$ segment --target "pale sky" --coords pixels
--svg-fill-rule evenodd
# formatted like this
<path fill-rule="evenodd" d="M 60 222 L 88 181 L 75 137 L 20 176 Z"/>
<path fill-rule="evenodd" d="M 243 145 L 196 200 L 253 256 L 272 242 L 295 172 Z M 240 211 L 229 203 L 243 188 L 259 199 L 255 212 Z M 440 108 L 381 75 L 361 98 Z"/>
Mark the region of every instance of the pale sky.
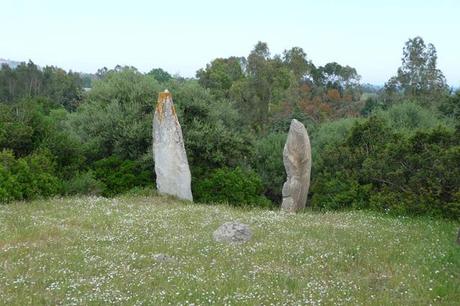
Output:
<path fill-rule="evenodd" d="M 40 66 L 53 65 L 76 71 L 93 72 L 102 67 L 113 68 L 116 64 L 136 66 L 142 73 L 158 66 L 173 74 L 177 73 L 186 77 L 193 77 L 196 71 L 217 57 L 246 56 L 259 40 L 267 42 L 273 55 L 295 46 L 302 47 L 316 66 L 333 61 L 356 68 L 364 83 L 382 84 L 395 74 L 401 62 L 403 44 L 410 38 L 420 36 L 426 41 L 434 44 L 438 53 L 438 66 L 444 73 L 450 86 L 460 86 L 460 42 L 458 38 L 460 27 L 460 0 L 400 0 L 298 1 L 294 0 L 270 1 L 233 0 L 229 1 L 208 0 L 169 0 L 159 1 L 137 0 L 124 1 L 108 0 L 80 0 L 76 1 L 56 0 L 0 0 L 0 58 L 23 61 L 30 59 Z"/>

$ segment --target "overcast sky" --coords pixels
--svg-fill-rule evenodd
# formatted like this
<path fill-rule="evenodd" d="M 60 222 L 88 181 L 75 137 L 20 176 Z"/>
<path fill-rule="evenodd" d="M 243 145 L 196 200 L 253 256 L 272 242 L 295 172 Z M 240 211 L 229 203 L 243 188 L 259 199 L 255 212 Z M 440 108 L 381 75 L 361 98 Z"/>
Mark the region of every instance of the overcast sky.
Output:
<path fill-rule="evenodd" d="M 460 0 L 405 0 L 303 1 L 299 0 L 267 1 L 235 0 L 227 1 L 183 0 L 145 1 L 87 0 L 70 1 L 62 0 L 0 0 L 0 58 L 23 61 L 30 59 L 41 66 L 52 65 L 76 71 L 93 72 L 102 67 L 112 68 L 117 64 L 134 66 L 144 72 L 156 67 L 188 77 L 194 76 L 196 71 L 217 57 L 246 56 L 259 40 L 267 42 L 273 55 L 295 46 L 302 47 L 316 66 L 332 61 L 355 67 L 362 78 L 362 82 L 382 84 L 395 73 L 400 64 L 404 42 L 409 38 L 420 36 L 426 41 L 434 44 L 438 53 L 438 66 L 444 73 L 450 86 L 460 86 L 460 41 L 458 37 L 460 28 Z"/>

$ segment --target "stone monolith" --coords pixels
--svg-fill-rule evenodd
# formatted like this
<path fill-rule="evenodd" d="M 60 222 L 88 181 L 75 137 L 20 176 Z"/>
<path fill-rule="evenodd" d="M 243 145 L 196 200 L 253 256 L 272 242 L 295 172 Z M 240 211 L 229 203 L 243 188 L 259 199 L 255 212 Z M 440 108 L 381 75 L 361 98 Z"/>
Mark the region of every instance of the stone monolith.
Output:
<path fill-rule="evenodd" d="M 306 204 L 310 181 L 311 163 L 312 165 L 311 154 L 311 148 L 309 138 L 307 131 L 302 123 L 295 119 L 293 119 L 291 123 L 286 143 L 284 147 L 283 156 L 283 160 L 287 175 L 287 181 L 283 184 L 282 195 L 283 199 L 282 202 L 281 209 L 287 212 L 296 212 L 306 207 Z"/>
<path fill-rule="evenodd" d="M 171 94 L 166 90 L 160 93 L 154 115 L 153 126 L 153 147 L 155 164 L 156 182 L 159 193 L 172 195 L 181 199 L 193 201 L 191 189 L 191 175 L 184 145 L 181 127 L 177 117 Z"/>

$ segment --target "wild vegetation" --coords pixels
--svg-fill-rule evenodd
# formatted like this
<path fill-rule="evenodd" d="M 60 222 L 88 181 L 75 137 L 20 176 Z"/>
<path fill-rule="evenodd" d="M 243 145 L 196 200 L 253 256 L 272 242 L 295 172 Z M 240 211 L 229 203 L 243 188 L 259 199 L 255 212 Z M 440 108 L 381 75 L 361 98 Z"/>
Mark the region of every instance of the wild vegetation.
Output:
<path fill-rule="evenodd" d="M 360 84 L 360 77 L 355 68 L 333 62 L 320 67 L 311 62 L 302 48 L 296 47 L 272 56 L 266 43 L 258 42 L 247 57 L 217 58 L 196 73 L 196 78 L 184 79 L 157 68 L 145 74 L 132 67 L 103 68 L 93 75 L 83 75 L 53 67 L 40 68 L 31 62 L 22 64 L 13 70 L 4 64 L 0 70 L 0 203 L 57 195 L 88 194 L 110 197 L 139 187 L 153 187 L 155 181 L 152 156 L 152 118 L 157 93 L 167 88 L 172 92 L 181 124 L 192 174 L 192 188 L 196 201 L 225 202 L 238 205 L 275 206 L 280 204 L 282 185 L 285 175 L 282 159 L 282 151 L 290 121 L 293 117 L 304 123 L 310 134 L 313 152 L 312 184 L 309 197 L 311 206 L 320 209 L 370 209 L 396 214 L 431 215 L 460 219 L 460 93 L 450 92 L 444 77 L 438 67 L 435 47 L 418 36 L 405 43 L 401 67 L 380 91 Z"/>
<path fill-rule="evenodd" d="M 454 240 L 458 226 L 455 221 L 419 217 L 389 216 L 374 212 L 356 211 L 324 213 L 309 211 L 294 216 L 261 208 L 244 208 L 225 205 L 205 205 L 179 202 L 171 198 L 143 195 L 139 194 L 112 198 L 79 196 L 34 201 L 28 205 L 18 202 L 0 207 L 0 287 L 1 305 L 47 305 L 51 304 L 80 305 L 95 304 L 138 305 L 142 304 L 165 305 L 277 305 L 281 304 L 338 305 L 456 305 L 460 297 L 460 262 L 459 249 Z M 254 238 L 242 245 L 221 244 L 213 240 L 212 233 L 219 225 L 229 220 L 238 220 L 250 225 Z M 169 260 L 162 260 L 156 254 L 165 254 Z"/>

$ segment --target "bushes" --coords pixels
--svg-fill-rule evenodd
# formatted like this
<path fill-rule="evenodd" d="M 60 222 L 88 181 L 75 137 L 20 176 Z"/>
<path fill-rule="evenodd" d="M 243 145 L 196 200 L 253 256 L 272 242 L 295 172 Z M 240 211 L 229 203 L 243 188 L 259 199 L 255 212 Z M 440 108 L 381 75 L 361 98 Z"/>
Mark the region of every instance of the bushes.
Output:
<path fill-rule="evenodd" d="M 327 146 L 333 146 L 342 142 L 347 138 L 351 130 L 355 123 L 361 120 L 357 118 L 345 118 L 336 121 L 326 122 L 322 124 L 310 134 L 312 147 L 312 157 L 315 161 L 313 164 L 314 167 L 317 158 L 321 158 L 321 154 Z M 310 132 L 310 128 L 308 131 Z"/>
<path fill-rule="evenodd" d="M 111 196 L 131 189 L 153 184 L 152 139 L 152 115 L 160 84 L 151 76 L 145 75 L 130 67 L 117 67 L 113 70 L 106 71 L 94 85 L 91 91 L 85 94 L 84 100 L 72 114 L 62 107 L 43 98 L 34 98 L 5 105 L 0 103 L 0 149 L 11 149 L 16 157 L 12 168 L 2 165 L 1 173 L 2 191 L 2 201 L 57 194 L 100 193 L 106 196 Z M 240 116 L 230 101 L 216 99 L 194 80 L 171 79 L 162 84 L 173 91 L 178 115 L 184 131 L 184 138 L 194 181 L 199 181 L 207 177 L 208 173 L 218 168 L 244 166 L 249 164 L 254 153 L 252 136 L 241 127 Z M 37 158 L 43 155 L 33 152 L 47 152 L 48 161 L 41 161 L 43 170 L 37 168 Z"/>
<path fill-rule="evenodd" d="M 239 206 L 244 204 L 254 206 L 262 206 L 266 207 L 270 205 L 270 201 L 262 195 L 263 187 L 261 180 L 254 172 L 246 171 L 238 167 L 234 169 L 223 168 L 215 170 L 210 176 L 195 183 L 193 192 L 196 201 L 203 202 L 210 202 L 227 203 Z"/>
<path fill-rule="evenodd" d="M 15 168 L 16 176 L 17 180 L 21 187 L 20 190 L 23 199 L 32 199 L 38 196 L 51 196 L 57 194 L 60 190 L 61 186 L 60 182 L 55 173 L 55 164 L 50 153 L 48 152 L 38 153 L 34 153 L 24 158 L 19 159 Z"/>
<path fill-rule="evenodd" d="M 95 178 L 94 172 L 90 170 L 91 171 L 82 172 L 78 173 L 72 178 L 68 181 L 64 181 L 63 193 L 67 195 L 81 194 L 94 195 L 98 195 L 102 193 L 107 187 L 100 181 Z"/>
<path fill-rule="evenodd" d="M 372 114 L 384 120 L 391 130 L 395 132 L 410 135 L 414 134 L 417 130 L 423 130 L 432 129 L 440 125 L 451 127 L 455 126 L 452 121 L 445 118 L 438 117 L 436 113 L 413 102 L 406 102 L 399 104 L 392 105 L 388 110 L 377 110 Z"/>
<path fill-rule="evenodd" d="M 445 99 L 441 105 L 440 104 L 439 111 L 445 116 L 446 116 L 451 119 L 455 122 L 457 126 L 460 126 L 460 90 L 453 95 L 452 95 Z"/>
<path fill-rule="evenodd" d="M 8 202 L 12 200 L 28 200 L 40 197 L 47 197 L 61 193 L 66 194 L 101 194 L 105 196 L 110 196 L 127 191 L 135 187 L 151 185 L 154 181 L 152 172 L 150 168 L 144 166 L 141 162 L 126 160 L 122 160 L 114 156 L 97 161 L 94 165 L 94 170 L 76 173 L 71 179 L 62 182 L 56 175 L 56 167 L 53 156 L 48 151 L 36 152 L 23 158 L 16 159 L 11 151 L 4 151 L 0 153 L 0 202 Z"/>
<path fill-rule="evenodd" d="M 370 118 L 345 118 L 337 121 L 314 124 L 307 108 L 318 105 L 307 99 L 305 106 L 300 101 L 311 94 L 307 85 L 302 92 L 291 86 L 288 93 L 285 86 L 278 86 L 270 105 L 271 127 L 266 126 L 268 113 L 252 127 L 267 134 L 256 133 L 249 128 L 255 121 L 251 117 L 243 124 L 245 116 L 254 112 L 254 103 L 267 106 L 265 101 L 256 101 L 259 96 L 250 83 L 240 84 L 238 80 L 221 95 L 201 87 L 198 81 L 166 77 L 160 85 L 152 75 L 145 75 L 130 67 L 118 67 L 103 74 L 75 111 L 70 113 L 56 102 L 56 97 L 66 96 L 65 87 L 56 87 L 47 93 L 48 98 L 29 98 L 0 105 L 0 150 L 8 149 L 0 154 L 0 202 L 58 194 L 101 194 L 108 196 L 154 184 L 152 154 L 152 118 L 157 92 L 165 87 L 172 89 L 179 119 L 183 128 L 185 145 L 191 169 L 195 199 L 199 201 L 227 202 L 236 205 L 268 205 L 267 197 L 275 203 L 280 203 L 282 186 L 285 176 L 282 153 L 291 117 L 296 117 L 306 124 L 311 137 L 313 162 L 311 200 L 312 206 L 328 209 L 374 209 L 395 213 L 428 214 L 458 218 L 460 209 L 459 136 L 454 126 L 458 118 L 459 94 L 447 98 L 438 110 L 447 117 L 438 117 L 434 111 L 413 103 L 383 105 L 377 100 L 369 100 L 363 113 Z M 243 98 L 237 111 L 229 93 L 239 89 L 248 86 L 248 91 L 237 92 Z M 72 111 L 76 105 L 70 96 L 64 106 Z M 351 114 L 350 104 L 342 104 L 340 110 Z M 242 115 L 242 109 L 250 110 Z M 322 109 L 310 109 L 316 112 Z"/>
<path fill-rule="evenodd" d="M 265 194 L 269 199 L 275 203 L 281 203 L 282 197 L 281 191 L 282 191 L 283 184 L 286 178 L 286 174 L 283 162 L 283 150 L 287 135 L 284 133 L 272 133 L 257 141 L 255 145 L 255 155 L 252 165 L 262 180 Z"/>
<path fill-rule="evenodd" d="M 16 199 L 32 199 L 43 196 L 51 196 L 57 194 L 60 190 L 61 184 L 55 173 L 55 165 L 49 152 L 37 152 L 23 158 L 16 159 L 11 151 L 2 151 L 0 155 L 0 202 L 7 202 Z"/>
<path fill-rule="evenodd" d="M 69 116 L 67 128 L 75 134 L 75 138 L 82 144 L 85 156 L 89 163 L 114 155 L 127 160 L 136 160 L 146 153 L 152 144 L 152 116 L 157 94 L 160 89 L 159 85 L 152 77 L 143 75 L 135 69 L 126 67 L 109 71 L 102 80 L 96 81 L 85 101 L 77 110 Z"/>
<path fill-rule="evenodd" d="M 239 165 L 243 165 L 250 160 L 253 154 L 253 137 L 247 133 L 240 131 L 240 124 L 237 119 L 236 111 L 228 101 L 216 101 L 209 93 L 194 82 L 190 82 L 182 85 L 173 96 L 174 101 L 177 107 L 177 112 L 183 130 L 185 146 L 187 153 L 193 176 L 197 179 L 201 178 L 203 174 L 208 172 L 213 169 L 227 167 L 235 167 Z M 178 86 L 178 84 L 172 83 L 171 86 Z"/>
<path fill-rule="evenodd" d="M 4 151 L 0 151 L 0 203 L 4 203 L 16 199 L 20 199 L 21 195 L 19 191 L 20 187 L 13 173 L 13 169 L 16 165 L 16 161 L 12 151 L 2 150 Z"/>
<path fill-rule="evenodd" d="M 346 175 L 342 173 L 337 173 L 331 176 L 325 175 L 320 176 L 315 182 L 315 187 L 311 189 L 314 191 L 314 195 L 311 201 L 313 206 L 326 209 L 341 209 L 346 208 L 361 209 L 367 207 L 368 199 L 371 185 L 362 185 L 355 179 L 346 177 Z"/>
<path fill-rule="evenodd" d="M 105 196 L 110 196 L 127 191 L 137 186 L 146 186 L 152 184 L 154 180 L 152 176 L 154 174 L 147 169 L 143 168 L 141 163 L 139 162 L 128 160 L 123 160 L 115 156 L 112 156 L 98 161 L 94 163 L 94 172 L 95 178 L 102 182 L 104 187 L 101 194 Z"/>
<path fill-rule="evenodd" d="M 328 146 L 322 153 L 322 158 L 317 166 L 312 186 L 312 205 L 321 208 L 370 208 L 397 214 L 424 214 L 439 215 L 456 219 L 460 218 L 460 202 L 458 196 L 460 189 L 460 138 L 459 131 L 442 127 L 419 131 L 412 135 L 405 133 L 397 133 L 383 120 L 377 117 L 372 117 L 367 120 L 354 126 L 350 134 L 343 142 Z"/>
<path fill-rule="evenodd" d="M 0 122 L 2 122 L 2 131 L 3 137 L 0 137 L 0 149 L 9 149 L 13 151 L 15 155 L 21 157 L 30 154 L 35 150 L 46 135 L 49 130 L 50 124 L 45 115 L 44 105 L 47 102 L 40 99 L 36 99 L 32 100 L 27 100 L 19 102 L 13 105 L 0 105 Z"/>
<path fill-rule="evenodd" d="M 249 162 L 253 154 L 253 150 L 252 139 L 244 134 L 229 130 L 219 122 L 215 123 L 208 123 L 196 121 L 188 126 L 191 128 L 184 134 L 185 147 L 187 151 L 191 167 L 192 175 L 197 179 L 201 178 L 212 169 L 224 167 L 234 167 Z"/>

